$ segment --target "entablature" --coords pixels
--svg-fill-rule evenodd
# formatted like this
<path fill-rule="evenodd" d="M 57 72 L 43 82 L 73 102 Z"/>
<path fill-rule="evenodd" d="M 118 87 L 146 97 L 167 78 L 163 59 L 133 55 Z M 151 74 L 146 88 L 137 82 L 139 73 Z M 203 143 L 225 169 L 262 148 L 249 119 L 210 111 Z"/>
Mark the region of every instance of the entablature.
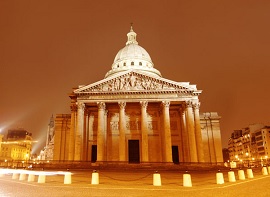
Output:
<path fill-rule="evenodd" d="M 185 96 L 187 95 L 196 96 L 200 95 L 202 91 L 196 89 L 196 85 L 190 85 L 189 82 L 176 82 L 160 77 L 152 76 L 149 74 L 142 73 L 138 71 L 131 70 L 115 76 L 107 78 L 92 84 L 85 86 L 80 87 L 72 92 L 78 96 L 86 95 L 90 96 L 95 95 L 117 95 L 121 94 L 125 95 L 129 94 L 133 95 L 134 94 L 167 94 L 176 93 Z"/>

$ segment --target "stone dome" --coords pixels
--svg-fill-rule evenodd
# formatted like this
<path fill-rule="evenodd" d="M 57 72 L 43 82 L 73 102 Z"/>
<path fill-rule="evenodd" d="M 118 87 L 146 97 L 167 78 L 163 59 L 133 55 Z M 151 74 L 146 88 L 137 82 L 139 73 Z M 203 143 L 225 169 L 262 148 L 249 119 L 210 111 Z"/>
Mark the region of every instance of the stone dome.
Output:
<path fill-rule="evenodd" d="M 156 69 L 155 68 L 150 56 L 146 50 L 142 47 L 137 44 L 139 43 L 135 40 L 137 35 L 133 30 L 131 25 L 131 29 L 130 31 L 127 35 L 128 39 L 126 43 L 126 46 L 120 50 L 119 51 L 115 57 L 114 61 L 112 65 L 112 70 L 108 71 L 104 78 L 106 78 L 115 74 L 121 73 L 121 72 L 129 70 L 139 70 L 143 72 L 161 77 L 161 73 Z"/>

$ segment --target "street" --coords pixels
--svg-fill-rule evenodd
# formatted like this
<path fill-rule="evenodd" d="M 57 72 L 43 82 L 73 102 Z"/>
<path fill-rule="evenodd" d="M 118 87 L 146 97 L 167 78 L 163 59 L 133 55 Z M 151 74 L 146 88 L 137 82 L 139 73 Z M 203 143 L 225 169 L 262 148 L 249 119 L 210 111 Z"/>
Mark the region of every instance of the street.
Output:
<path fill-rule="evenodd" d="M 160 171 L 162 186 L 153 186 L 153 173 L 146 171 L 135 171 L 137 172 L 127 171 L 122 172 L 116 171 L 105 171 L 99 172 L 100 185 L 91 185 L 91 178 L 92 172 L 88 171 L 72 171 L 72 184 L 63 184 L 64 176 L 62 175 L 46 176 L 46 183 L 37 183 L 37 176 L 34 182 L 29 182 L 25 180 L 12 179 L 12 174 L 5 175 L 0 178 L 0 196 L 7 197 L 17 196 L 15 197 L 50 196 L 54 197 L 69 196 L 78 196 L 82 197 L 87 196 L 103 197 L 107 196 L 124 197 L 128 196 L 132 197 L 141 196 L 166 196 L 170 197 L 179 196 L 217 196 L 221 197 L 240 196 L 254 196 L 258 197 L 270 195 L 270 189 L 269 185 L 270 179 L 270 175 L 262 175 L 259 169 L 254 175 L 253 179 L 238 180 L 237 171 L 235 171 L 236 179 L 234 183 L 228 182 L 227 171 L 223 171 L 225 184 L 216 184 L 216 172 L 207 171 L 203 172 L 196 171 L 190 172 L 192 179 L 192 187 L 183 187 L 183 172 L 167 171 Z"/>

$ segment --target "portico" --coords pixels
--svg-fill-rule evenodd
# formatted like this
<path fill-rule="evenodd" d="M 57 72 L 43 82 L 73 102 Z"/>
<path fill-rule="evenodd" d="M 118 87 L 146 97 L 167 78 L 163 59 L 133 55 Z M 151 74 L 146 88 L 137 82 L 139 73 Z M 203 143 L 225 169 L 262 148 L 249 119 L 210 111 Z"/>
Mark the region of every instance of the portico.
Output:
<path fill-rule="evenodd" d="M 201 132 L 196 130 L 199 128 L 194 127 L 195 117 L 195 107 L 188 107 L 187 101 L 153 101 L 139 100 L 136 102 L 130 102 L 119 101 L 115 102 L 109 101 L 85 102 L 81 101 L 73 104 L 72 108 L 77 108 L 77 111 L 73 111 L 71 117 L 75 118 L 77 113 L 77 125 L 77 130 L 72 132 L 76 133 L 74 156 L 75 160 L 90 160 L 96 153 L 98 162 L 107 161 L 129 162 L 129 149 L 128 151 L 129 140 L 138 140 L 139 159 L 138 162 L 173 162 L 172 146 L 178 147 L 178 153 L 177 158 L 182 162 L 198 162 L 200 158 L 205 156 L 197 154 L 197 144 L 201 143 L 196 138 L 195 132 Z M 182 135 L 183 130 L 188 123 L 193 125 L 193 127 L 186 128 L 189 135 Z M 189 119 L 183 118 L 180 108 Z M 190 157 L 195 152 L 196 156 Z M 88 136 L 87 140 L 82 136 Z M 191 141 L 193 149 L 190 148 Z M 93 146 L 98 148 L 93 150 Z M 73 158 L 66 158 L 69 160 Z M 75 122 L 76 120 L 70 120 Z M 83 128 L 81 125 L 85 125 Z"/>

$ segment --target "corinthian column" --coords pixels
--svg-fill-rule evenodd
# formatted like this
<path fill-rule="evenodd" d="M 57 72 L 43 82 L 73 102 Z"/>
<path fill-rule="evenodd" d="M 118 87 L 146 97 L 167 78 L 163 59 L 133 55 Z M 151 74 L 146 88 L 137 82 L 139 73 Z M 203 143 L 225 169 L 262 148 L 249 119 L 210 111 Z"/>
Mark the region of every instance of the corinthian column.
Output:
<path fill-rule="evenodd" d="M 68 156 L 68 160 L 74 160 L 74 152 L 75 140 L 74 136 L 75 138 L 76 124 L 76 118 L 77 106 L 74 104 L 73 103 L 70 107 L 71 111 L 71 121 L 70 132 L 69 141 Z"/>
<path fill-rule="evenodd" d="M 192 103 L 191 101 L 187 101 L 186 103 L 187 119 L 188 139 L 189 138 L 190 156 L 191 163 L 192 162 L 198 162 L 197 152 L 195 136 L 194 118 L 192 107 Z"/>
<path fill-rule="evenodd" d="M 142 140 L 142 160 L 143 162 L 147 162 L 149 161 L 148 152 L 148 133 L 147 116 L 147 111 L 146 113 L 148 102 L 146 101 L 142 101 L 140 102 L 141 106 L 141 124 Z"/>
<path fill-rule="evenodd" d="M 126 102 L 118 102 L 120 108 L 119 115 L 119 161 L 126 161 L 126 144 L 125 140 L 126 128 L 125 111 Z"/>
<path fill-rule="evenodd" d="M 170 102 L 168 101 L 162 101 L 163 112 L 163 116 L 164 132 L 164 147 L 163 147 L 165 151 L 164 154 L 165 154 L 164 156 L 165 162 L 172 162 L 172 152 L 171 137 L 170 120 L 169 110 Z"/>
<path fill-rule="evenodd" d="M 187 130 L 186 121 L 185 110 L 185 106 L 182 105 L 180 108 L 180 112 L 181 118 L 180 117 L 181 125 L 182 140 L 183 150 L 183 161 L 186 162 L 190 162 L 190 157 L 189 146 L 189 142 Z"/>
<path fill-rule="evenodd" d="M 106 107 L 104 102 L 99 102 L 97 103 L 98 107 L 98 120 L 97 137 L 97 161 L 104 161 L 104 137 L 105 133 L 104 131 L 105 127 L 104 123 L 105 107 Z"/>
<path fill-rule="evenodd" d="M 195 122 L 195 134 L 197 149 L 198 156 L 198 160 L 199 162 L 203 162 L 205 161 L 204 156 L 204 152 L 202 138 L 200 122 L 199 111 L 200 104 L 198 103 L 193 105 L 194 110 Z"/>
<path fill-rule="evenodd" d="M 78 102 L 77 105 L 77 126 L 75 140 L 75 149 L 74 160 L 80 160 L 82 159 L 81 155 L 82 155 L 83 135 L 84 116 L 85 103 Z"/>

